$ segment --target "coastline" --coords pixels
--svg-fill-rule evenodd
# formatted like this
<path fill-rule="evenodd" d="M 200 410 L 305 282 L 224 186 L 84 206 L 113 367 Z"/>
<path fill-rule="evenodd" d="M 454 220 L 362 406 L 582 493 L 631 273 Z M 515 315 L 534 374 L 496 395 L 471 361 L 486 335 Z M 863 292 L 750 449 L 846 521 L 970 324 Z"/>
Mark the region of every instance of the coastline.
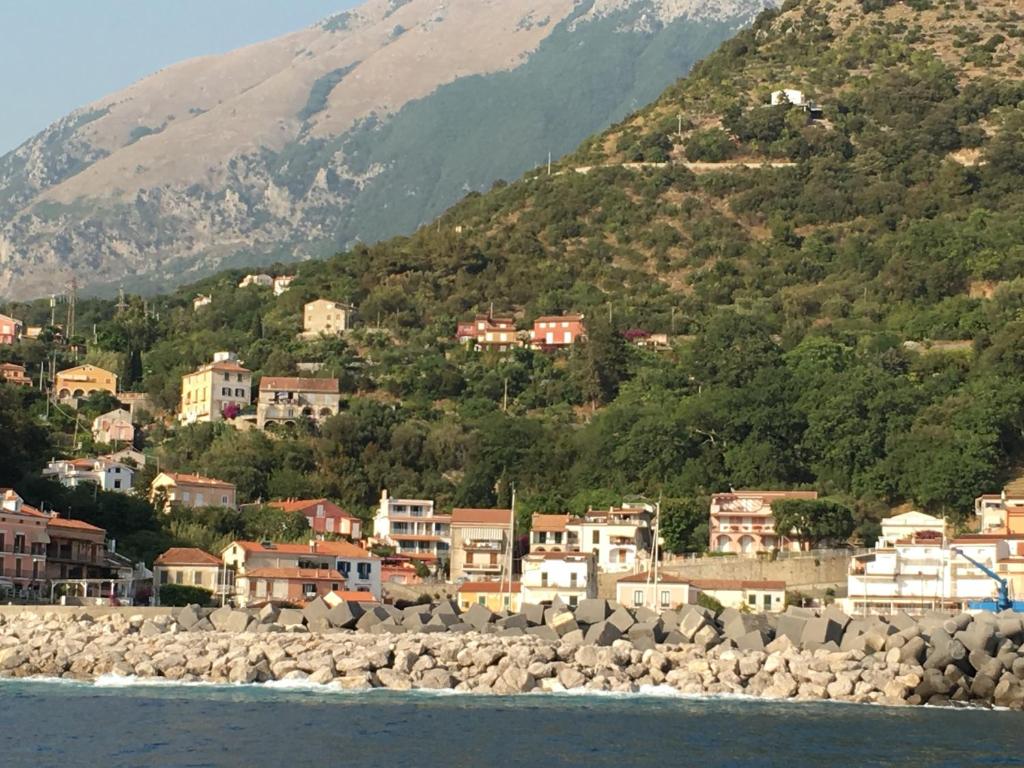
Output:
<path fill-rule="evenodd" d="M 920 705 L 1024 709 L 1024 660 L 1012 638 L 1024 632 L 1019 618 L 989 615 L 882 620 L 863 633 L 846 616 L 848 641 L 808 639 L 813 635 L 831 634 L 840 617 L 834 610 L 821 616 L 789 614 L 772 617 L 724 613 L 716 617 L 694 606 L 652 618 L 604 601 L 592 601 L 573 612 L 561 607 L 504 616 L 473 608 L 461 615 L 450 605 L 377 608 L 362 615 L 346 604 L 332 614 L 323 606 L 253 612 L 225 609 L 210 611 L 190 607 L 150 617 L 113 612 L 95 617 L 74 611 L 59 615 L 44 609 L 0 617 L 0 678 L 76 681 L 101 687 L 159 684 L 263 685 L 271 688 L 353 692 L 380 690 L 492 695 L 607 693 L 627 696 L 744 697 L 754 699 L 841 702 L 897 706 Z M 613 626 L 628 615 L 633 623 L 624 633 Z M 793 624 L 801 626 L 802 642 L 792 640 Z M 351 628 L 332 626 L 328 614 Z M 965 642 L 994 650 L 967 649 Z"/>

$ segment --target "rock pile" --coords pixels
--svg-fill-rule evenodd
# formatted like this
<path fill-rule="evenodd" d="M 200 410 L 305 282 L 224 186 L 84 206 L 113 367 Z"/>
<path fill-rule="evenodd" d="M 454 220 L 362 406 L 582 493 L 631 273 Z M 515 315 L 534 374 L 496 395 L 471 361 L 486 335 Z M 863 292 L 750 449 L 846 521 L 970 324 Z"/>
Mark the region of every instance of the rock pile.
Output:
<path fill-rule="evenodd" d="M 343 604 L 333 608 L 317 600 L 302 610 L 265 607 L 257 611 L 187 607 L 153 619 L 119 613 L 98 618 L 32 612 L 0 620 L 0 677 L 51 676 L 90 679 L 107 674 L 221 683 L 259 683 L 278 680 L 303 680 L 342 688 L 437 689 L 502 694 L 579 689 L 628 692 L 647 686 L 670 686 L 686 694 L 738 694 L 781 699 L 823 699 L 892 704 L 970 704 L 1024 709 L 1024 624 L 1019 614 L 928 614 L 915 620 L 905 614 L 854 620 L 833 608 L 820 613 L 794 607 L 779 615 L 753 615 L 727 609 L 718 615 L 696 605 L 658 614 L 642 608 L 631 610 L 605 600 L 585 600 L 573 611 L 564 605 L 526 606 L 517 614 L 496 614 L 479 605 L 462 612 L 450 602 L 404 608 Z"/>

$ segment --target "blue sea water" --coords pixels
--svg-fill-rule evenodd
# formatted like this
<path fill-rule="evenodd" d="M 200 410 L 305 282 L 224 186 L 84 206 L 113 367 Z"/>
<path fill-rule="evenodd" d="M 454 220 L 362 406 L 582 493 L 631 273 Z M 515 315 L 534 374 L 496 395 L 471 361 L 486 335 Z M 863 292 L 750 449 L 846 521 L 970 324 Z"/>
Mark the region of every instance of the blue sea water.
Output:
<path fill-rule="evenodd" d="M 286 766 L 290 768 L 348 766 L 479 768 L 584 766 L 591 768 L 642 766 L 774 766 L 827 768 L 833 766 L 1024 766 L 1024 714 L 996 711 L 900 708 L 822 703 L 783 703 L 736 699 L 690 699 L 674 696 L 531 695 L 507 698 L 379 691 L 348 693 L 261 686 L 93 685 L 58 682 L 0 682 L 0 764 L 1 768 L 240 767 Z"/>

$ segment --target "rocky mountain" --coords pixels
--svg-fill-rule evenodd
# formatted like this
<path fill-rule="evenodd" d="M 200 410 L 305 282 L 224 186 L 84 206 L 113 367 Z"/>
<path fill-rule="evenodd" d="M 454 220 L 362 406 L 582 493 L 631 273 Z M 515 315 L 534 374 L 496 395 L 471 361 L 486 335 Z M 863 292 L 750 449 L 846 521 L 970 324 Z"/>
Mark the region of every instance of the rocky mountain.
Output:
<path fill-rule="evenodd" d="M 370 241 L 415 229 L 461 197 L 571 150 L 585 137 L 642 106 L 762 10 L 771 0 L 372 0 L 298 32 L 222 55 L 185 61 L 76 111 L 0 159 L 0 295 L 36 296 L 60 289 L 73 275 L 85 290 L 111 292 L 119 286 L 143 291 L 236 265 L 305 259 L 334 252 L 355 240 Z"/>

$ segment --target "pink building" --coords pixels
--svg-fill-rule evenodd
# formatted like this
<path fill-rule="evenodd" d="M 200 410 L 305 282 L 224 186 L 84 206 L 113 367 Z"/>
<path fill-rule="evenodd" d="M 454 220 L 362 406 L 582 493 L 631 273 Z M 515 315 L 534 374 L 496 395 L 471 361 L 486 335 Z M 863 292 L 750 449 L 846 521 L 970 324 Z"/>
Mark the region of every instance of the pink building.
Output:
<path fill-rule="evenodd" d="M 560 316 L 544 316 L 537 318 L 534 322 L 531 342 L 532 346 L 538 349 L 557 349 L 570 347 L 585 336 L 584 316 L 580 314 L 572 314 Z"/>
<path fill-rule="evenodd" d="M 477 350 L 489 350 L 505 351 L 519 345 L 514 317 L 508 316 L 496 316 L 492 314 L 483 314 L 475 316 L 474 321 L 460 322 L 457 327 L 456 339 L 462 343 L 473 344 Z"/>
<path fill-rule="evenodd" d="M 24 503 L 21 497 L 11 489 L 0 489 L 0 586 L 20 590 L 38 589 L 46 575 L 46 553 L 50 538 L 48 532 L 49 516 Z"/>
<path fill-rule="evenodd" d="M 709 547 L 716 552 L 751 553 L 775 549 L 799 550 L 799 542 L 789 540 L 777 534 L 771 508 L 772 502 L 784 499 L 798 499 L 811 500 L 819 498 L 817 491 L 771 491 L 750 490 L 716 494 L 712 497 L 710 509 L 710 528 Z"/>
<path fill-rule="evenodd" d="M 12 345 L 20 338 L 22 330 L 22 323 L 14 318 L 0 314 L 0 345 Z"/>
<path fill-rule="evenodd" d="M 332 533 L 348 537 L 354 540 L 360 539 L 362 535 L 361 521 L 332 502 L 323 498 L 322 499 L 274 501 L 267 505 L 288 513 L 299 513 L 306 517 L 312 530 L 318 533 Z"/>

